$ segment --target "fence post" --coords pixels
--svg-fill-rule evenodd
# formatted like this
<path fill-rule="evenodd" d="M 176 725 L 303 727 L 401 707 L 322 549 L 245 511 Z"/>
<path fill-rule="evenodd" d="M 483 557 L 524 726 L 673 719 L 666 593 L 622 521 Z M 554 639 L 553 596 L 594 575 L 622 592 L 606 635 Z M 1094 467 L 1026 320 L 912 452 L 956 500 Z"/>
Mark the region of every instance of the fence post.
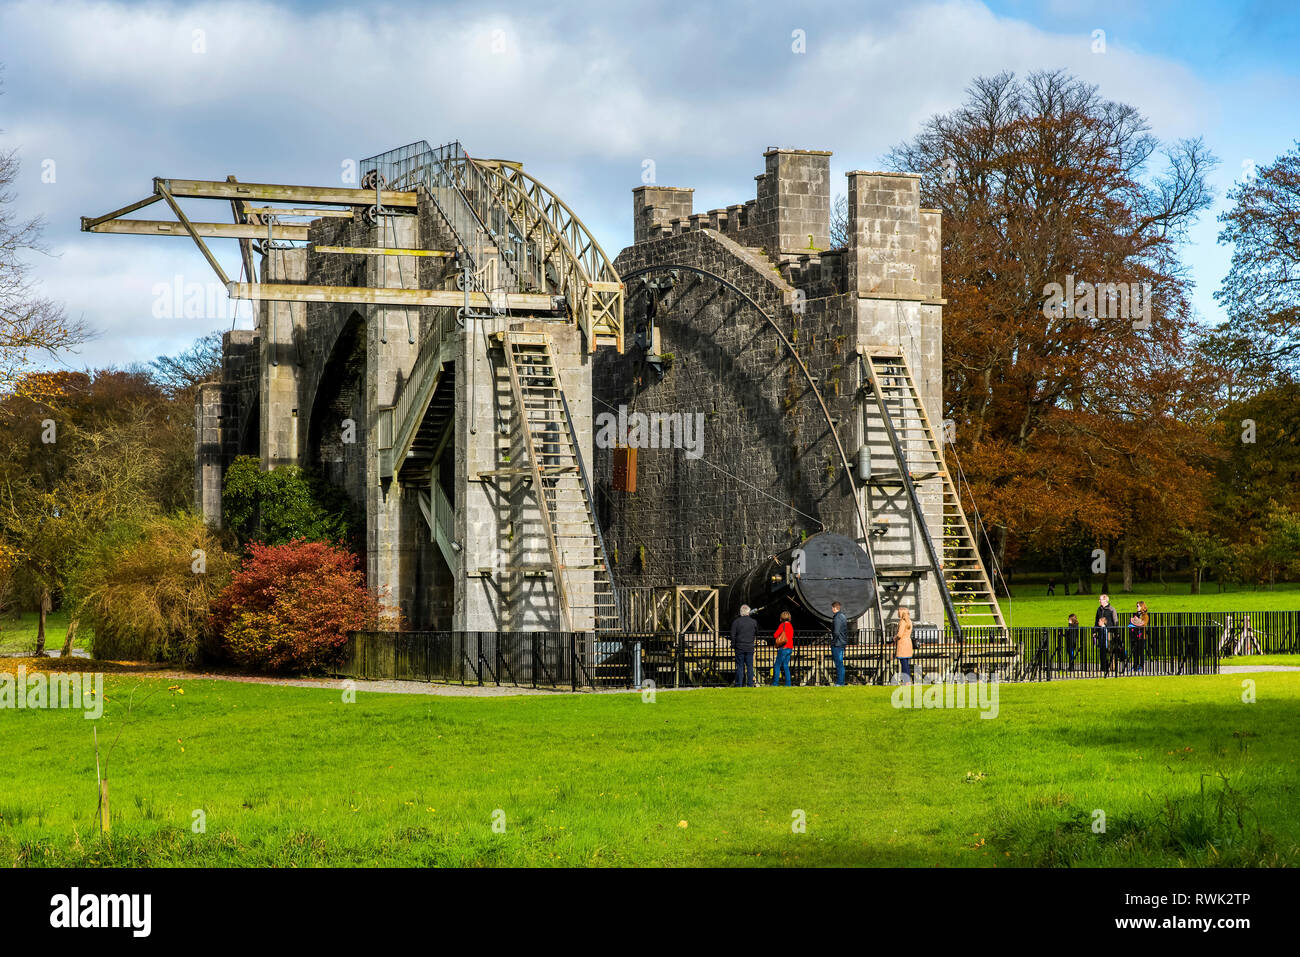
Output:
<path fill-rule="evenodd" d="M 571 690 L 577 692 L 577 663 L 576 632 L 569 632 L 570 656 Z"/>
<path fill-rule="evenodd" d="M 674 676 L 674 688 L 680 688 L 682 673 L 684 665 L 684 637 L 680 632 L 675 637 L 674 656 L 675 661 Z"/>
<path fill-rule="evenodd" d="M 483 665 L 482 642 L 482 631 L 476 632 L 477 656 L 476 654 L 478 666 L 477 670 L 478 686 L 483 687 Z"/>

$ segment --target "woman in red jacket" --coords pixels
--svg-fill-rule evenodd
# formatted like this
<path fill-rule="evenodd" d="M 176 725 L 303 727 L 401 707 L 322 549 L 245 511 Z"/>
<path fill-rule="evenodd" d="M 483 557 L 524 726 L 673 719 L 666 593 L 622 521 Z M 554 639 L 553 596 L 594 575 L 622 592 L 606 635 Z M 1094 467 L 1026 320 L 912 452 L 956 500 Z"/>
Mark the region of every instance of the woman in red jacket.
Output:
<path fill-rule="evenodd" d="M 780 682 L 780 676 L 783 670 L 785 677 L 785 683 L 787 687 L 791 686 L 791 673 L 790 664 L 794 643 L 794 636 L 790 612 L 784 611 L 781 615 L 781 620 L 774 637 L 774 643 L 777 649 L 777 655 L 773 671 L 773 686 L 777 686 Z"/>

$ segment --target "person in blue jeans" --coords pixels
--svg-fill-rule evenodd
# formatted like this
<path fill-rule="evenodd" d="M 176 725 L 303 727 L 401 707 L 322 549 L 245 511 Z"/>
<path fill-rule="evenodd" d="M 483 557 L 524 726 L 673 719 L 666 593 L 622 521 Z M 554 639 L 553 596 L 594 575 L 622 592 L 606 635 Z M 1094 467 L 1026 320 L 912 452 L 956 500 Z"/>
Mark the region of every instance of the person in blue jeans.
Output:
<path fill-rule="evenodd" d="M 784 673 L 786 687 L 791 686 L 791 670 L 790 665 L 794 644 L 794 636 L 790 612 L 782 611 L 780 623 L 774 635 L 774 643 L 777 650 L 776 659 L 773 670 L 773 686 L 778 686 L 782 673 Z"/>
<path fill-rule="evenodd" d="M 757 631 L 757 621 L 750 616 L 750 606 L 742 604 L 739 615 L 732 623 L 730 637 L 736 660 L 736 676 L 735 687 L 755 687 L 754 664 L 755 639 Z"/>
<path fill-rule="evenodd" d="M 842 610 L 841 602 L 836 601 L 830 606 L 833 613 L 831 650 L 836 672 L 836 686 L 842 686 L 846 685 L 844 659 L 844 650 L 848 643 L 848 634 L 847 619 Z"/>

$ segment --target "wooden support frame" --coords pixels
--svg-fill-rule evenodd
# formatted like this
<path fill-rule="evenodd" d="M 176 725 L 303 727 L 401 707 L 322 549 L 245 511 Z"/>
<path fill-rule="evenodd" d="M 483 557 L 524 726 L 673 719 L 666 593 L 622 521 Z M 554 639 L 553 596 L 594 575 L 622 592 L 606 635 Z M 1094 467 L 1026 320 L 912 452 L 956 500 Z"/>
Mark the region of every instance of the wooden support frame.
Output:
<path fill-rule="evenodd" d="M 295 203 L 308 205 L 317 204 L 332 206 L 369 206 L 375 203 L 376 191 L 356 188 L 296 186 L 291 185 L 155 178 L 155 192 L 168 191 L 173 197 Z M 378 192 L 380 204 L 387 207 L 415 208 L 417 204 L 417 193 L 410 191 L 383 190 Z"/>
<path fill-rule="evenodd" d="M 98 217 L 81 217 L 81 227 L 83 231 L 91 231 L 94 227 L 106 222 L 117 219 L 122 216 L 161 201 L 163 197 L 156 192 L 151 196 Z"/>
<path fill-rule="evenodd" d="M 404 248 L 374 247 L 348 247 L 321 245 L 312 246 L 312 252 L 327 254 L 370 255 L 409 256 L 447 258 L 455 256 L 454 251 Z"/>
<path fill-rule="evenodd" d="M 239 242 L 242 264 L 248 281 L 256 282 L 258 278 L 254 264 L 251 238 L 240 237 Z M 246 204 L 241 200 L 231 199 L 230 204 L 235 224 L 244 225 L 249 224 L 250 221 L 246 211 Z M 237 181 L 233 175 L 229 175 L 226 180 L 233 183 Z"/>
<path fill-rule="evenodd" d="M 553 297 L 544 294 L 512 293 L 490 295 L 480 292 L 467 292 L 459 290 L 436 290 L 315 285 L 288 283 L 242 283 L 226 282 L 230 298 L 239 299 L 298 302 L 316 302 L 423 307 L 443 306 L 462 307 L 466 304 L 485 309 L 504 298 L 508 310 L 543 312 L 554 310 Z"/>
<path fill-rule="evenodd" d="M 155 181 L 155 188 L 171 208 L 178 220 L 189 234 L 223 284 L 229 285 L 230 280 L 212 253 L 162 181 Z"/>
<path fill-rule="evenodd" d="M 89 226 L 85 225 L 87 220 L 83 219 L 83 231 L 110 234 L 187 237 L 191 234 L 178 222 L 166 221 L 122 219 L 105 221 Z M 199 236 L 207 238 L 228 238 L 244 240 L 262 240 L 268 237 L 268 226 L 243 223 L 191 222 L 191 226 Z M 308 241 L 308 227 L 304 225 L 277 225 L 269 226 L 271 238 L 277 240 Z"/>
<path fill-rule="evenodd" d="M 328 209 L 257 207 L 246 207 L 244 211 L 248 216 L 281 216 L 327 218 L 354 218 L 354 212 L 350 209 L 342 210 Z"/>

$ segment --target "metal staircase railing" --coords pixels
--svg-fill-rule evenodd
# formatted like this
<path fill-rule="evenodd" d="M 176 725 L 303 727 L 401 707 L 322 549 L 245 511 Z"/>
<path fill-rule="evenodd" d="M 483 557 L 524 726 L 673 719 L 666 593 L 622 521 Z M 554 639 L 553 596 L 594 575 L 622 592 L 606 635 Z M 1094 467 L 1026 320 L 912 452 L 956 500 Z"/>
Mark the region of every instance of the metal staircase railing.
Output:
<path fill-rule="evenodd" d="M 505 273 L 500 284 L 484 284 L 475 290 L 489 293 L 520 290 L 525 287 L 516 271 L 515 264 L 527 260 L 522 231 L 490 188 L 458 141 L 434 149 L 424 140 L 362 161 L 364 173 L 377 172 L 384 179 L 384 188 L 420 192 L 431 200 L 457 244 L 460 254 L 469 260 L 472 274 L 484 276 L 491 250 L 497 251 Z"/>
<path fill-rule="evenodd" d="M 499 160 L 473 160 L 508 211 L 512 221 L 520 224 L 528 240 L 537 239 L 541 249 L 541 267 L 553 293 L 564 296 L 592 351 L 602 344 L 614 345 L 621 353 L 623 346 L 624 285 L 603 249 L 568 205 L 518 164 Z"/>
<path fill-rule="evenodd" d="M 899 353 L 863 356 L 864 378 L 870 385 L 899 473 L 875 477 L 879 481 L 897 482 L 903 487 L 952 628 L 960 635 L 964 626 L 985 625 L 1006 628 L 1002 613 L 986 573 L 954 484 L 905 358 Z M 918 491 L 917 482 L 940 482 L 941 527 L 933 534 L 926 519 Z"/>
<path fill-rule="evenodd" d="M 531 475 L 536 493 L 551 560 L 551 567 L 565 630 L 573 631 L 613 630 L 618 624 L 618 604 L 578 440 L 546 337 L 540 334 L 506 333 L 503 337 L 505 359 Z"/>
<path fill-rule="evenodd" d="M 424 417 L 442 379 L 445 368 L 452 358 L 449 354 L 452 343 L 449 326 L 453 321 L 444 316 L 440 316 L 433 335 L 425 339 L 409 376 L 402 387 L 393 406 L 379 409 L 379 433 L 380 477 L 387 479 L 399 472 L 416 438 Z"/>
<path fill-rule="evenodd" d="M 438 546 L 450 570 L 454 574 L 459 570 L 460 556 L 453 546 L 454 536 L 454 509 L 438 481 L 433 476 L 430 486 L 419 490 L 418 501 L 421 512 L 430 529 L 431 537 Z"/>
<path fill-rule="evenodd" d="M 494 255 L 500 265 L 500 281 L 490 284 L 495 291 L 533 291 L 563 299 L 592 351 L 604 343 L 623 349 L 623 285 L 608 256 L 582 222 L 559 197 L 513 162 L 471 159 L 458 141 L 434 149 L 424 140 L 362 161 L 363 172 L 381 174 L 386 188 L 421 192 L 431 199 L 454 238 L 477 271 Z"/>

